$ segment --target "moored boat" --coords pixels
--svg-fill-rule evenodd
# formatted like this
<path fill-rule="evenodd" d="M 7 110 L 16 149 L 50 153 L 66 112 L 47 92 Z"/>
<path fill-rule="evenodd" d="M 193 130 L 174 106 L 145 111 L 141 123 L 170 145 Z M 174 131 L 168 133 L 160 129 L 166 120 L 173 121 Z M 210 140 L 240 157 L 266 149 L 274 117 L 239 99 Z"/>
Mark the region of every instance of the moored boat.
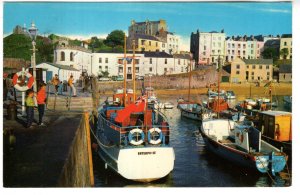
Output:
<path fill-rule="evenodd" d="M 126 62 L 131 58 L 126 56 L 126 35 L 124 38 L 124 56 L 123 60 L 124 64 L 124 88 L 116 92 L 113 96 L 113 100 L 111 103 L 107 101 L 98 110 L 98 116 L 96 132 L 92 132 L 99 146 L 98 154 L 102 158 L 106 165 L 126 179 L 143 182 L 150 182 L 165 177 L 173 170 L 175 157 L 174 149 L 170 145 L 169 139 L 170 133 L 170 127 L 166 117 L 160 112 L 149 106 L 149 97 L 152 98 L 154 94 L 149 94 L 136 98 L 135 77 L 135 72 L 133 72 L 133 90 L 126 90 Z M 134 54 L 135 42 L 133 42 L 133 52 L 132 61 L 134 62 Z M 132 69 L 135 70 L 135 62 Z"/>
<path fill-rule="evenodd" d="M 168 175 L 173 170 L 174 166 L 175 155 L 173 147 L 171 147 L 169 142 L 170 128 L 166 118 L 163 114 L 157 111 L 147 108 L 147 97 L 140 97 L 134 104 L 129 101 L 126 107 L 120 106 L 122 102 L 116 103 L 122 99 L 122 94 L 115 94 L 113 98 L 115 103 L 103 105 L 103 107 L 99 109 L 98 118 L 98 124 L 95 137 L 100 149 L 98 152 L 100 156 L 111 169 L 118 173 L 126 179 L 144 182 L 148 182 L 162 178 Z M 129 99 L 132 97 L 131 94 L 126 94 Z"/>
<path fill-rule="evenodd" d="M 262 173 L 270 172 L 274 175 L 284 169 L 286 164 L 287 158 L 286 154 L 280 151 L 280 150 L 266 142 L 261 139 L 261 132 L 252 126 L 244 125 L 240 125 L 231 120 L 221 119 L 213 119 L 203 121 L 200 128 L 200 132 L 205 142 L 206 146 L 209 150 L 223 158 L 233 162 L 241 166 L 249 168 L 254 169 Z"/>

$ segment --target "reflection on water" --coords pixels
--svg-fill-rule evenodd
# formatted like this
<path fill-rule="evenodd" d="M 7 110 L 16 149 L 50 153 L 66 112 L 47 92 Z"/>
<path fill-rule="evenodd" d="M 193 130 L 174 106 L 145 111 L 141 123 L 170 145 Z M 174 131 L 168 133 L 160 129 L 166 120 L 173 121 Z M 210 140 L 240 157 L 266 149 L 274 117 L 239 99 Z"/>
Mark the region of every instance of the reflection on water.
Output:
<path fill-rule="evenodd" d="M 175 151 L 175 161 L 174 170 L 166 177 L 150 183 L 141 183 L 128 180 L 123 178 L 110 169 L 105 170 L 104 163 L 95 152 L 93 156 L 94 165 L 95 185 L 98 187 L 260 187 L 281 186 L 285 186 L 289 185 L 286 179 L 283 179 L 279 176 L 272 179 L 266 174 L 259 174 L 251 170 L 248 170 L 238 166 L 233 163 L 220 158 L 206 150 L 204 141 L 199 133 L 200 122 L 187 119 L 180 116 L 179 110 L 176 107 L 171 110 L 163 110 L 163 112 L 169 119 L 172 131 L 171 132 L 170 142 Z M 178 97 L 167 98 L 169 97 L 160 98 L 162 102 L 168 101 L 177 104 L 176 99 Z M 283 101 L 283 96 L 277 98 L 279 103 L 277 110 L 284 110 Z M 238 101 L 231 101 L 230 103 L 234 105 Z M 199 98 L 203 99 L 206 97 L 204 96 Z M 101 97 L 105 100 L 107 97 Z"/>

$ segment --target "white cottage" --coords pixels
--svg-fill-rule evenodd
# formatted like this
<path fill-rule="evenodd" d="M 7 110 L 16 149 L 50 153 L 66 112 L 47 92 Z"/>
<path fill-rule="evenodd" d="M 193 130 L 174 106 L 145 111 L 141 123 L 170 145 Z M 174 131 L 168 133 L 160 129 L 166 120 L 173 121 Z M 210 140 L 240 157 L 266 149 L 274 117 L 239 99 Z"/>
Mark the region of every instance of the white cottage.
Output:
<path fill-rule="evenodd" d="M 61 81 L 67 81 L 69 78 L 72 74 L 75 80 L 75 81 L 79 79 L 80 75 L 81 72 L 78 70 L 72 67 L 64 65 L 55 64 L 47 62 L 36 65 L 38 66 L 35 67 L 43 69 L 43 79 L 46 83 L 47 82 L 53 78 L 56 73 Z"/>

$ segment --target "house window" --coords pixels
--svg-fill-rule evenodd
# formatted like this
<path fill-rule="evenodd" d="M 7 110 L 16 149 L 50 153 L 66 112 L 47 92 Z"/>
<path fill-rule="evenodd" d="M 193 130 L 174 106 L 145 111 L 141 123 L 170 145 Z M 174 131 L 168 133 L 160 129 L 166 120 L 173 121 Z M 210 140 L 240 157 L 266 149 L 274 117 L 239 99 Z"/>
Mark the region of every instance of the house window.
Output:
<path fill-rule="evenodd" d="M 145 45 L 145 40 L 141 40 L 141 45 Z"/>
<path fill-rule="evenodd" d="M 248 68 L 246 69 L 249 69 L 249 65 L 245 66 Z"/>
<path fill-rule="evenodd" d="M 251 54 L 253 54 L 253 50 L 251 50 Z"/>
<path fill-rule="evenodd" d="M 61 56 L 59 57 L 61 57 L 61 61 L 65 61 L 65 53 L 63 52 L 61 52 Z"/>
<path fill-rule="evenodd" d="M 149 46 L 151 46 L 151 41 L 149 41 Z"/>
<path fill-rule="evenodd" d="M 139 64 L 139 59 L 135 59 L 135 64 Z"/>
<path fill-rule="evenodd" d="M 269 65 L 268 66 L 267 64 L 266 69 L 269 69 Z"/>
<path fill-rule="evenodd" d="M 150 67 L 149 70 L 149 72 L 152 72 L 152 67 Z"/>
<path fill-rule="evenodd" d="M 267 72 L 268 77 L 270 74 L 270 72 Z"/>
<path fill-rule="evenodd" d="M 262 65 L 259 65 L 259 69 L 262 69 Z"/>
<path fill-rule="evenodd" d="M 123 67 L 119 67 L 119 73 L 123 73 Z"/>
<path fill-rule="evenodd" d="M 102 66 L 99 66 L 99 71 L 102 71 Z"/>
<path fill-rule="evenodd" d="M 240 71 L 236 71 L 236 74 L 239 75 L 240 73 Z"/>
<path fill-rule="evenodd" d="M 254 74 L 254 72 L 251 72 L 252 77 Z"/>
<path fill-rule="evenodd" d="M 228 50 L 228 54 L 230 54 L 230 50 Z"/>
<path fill-rule="evenodd" d="M 139 67 L 135 67 L 135 72 L 138 73 L 139 73 Z"/>
<path fill-rule="evenodd" d="M 152 64 L 152 58 L 150 58 L 150 62 L 148 63 Z"/>
<path fill-rule="evenodd" d="M 270 80 L 270 78 L 271 77 L 267 76 L 267 80 Z"/>
<path fill-rule="evenodd" d="M 128 67 L 128 73 L 131 73 L 132 69 L 131 67 Z"/>
<path fill-rule="evenodd" d="M 228 48 L 230 48 L 230 43 L 228 43 Z"/>
<path fill-rule="evenodd" d="M 163 42 L 162 47 L 165 48 L 165 44 Z"/>
<path fill-rule="evenodd" d="M 105 63 L 108 63 L 108 58 L 105 58 Z"/>
<path fill-rule="evenodd" d="M 216 53 L 215 52 L 215 50 L 212 50 L 212 54 Z"/>
<path fill-rule="evenodd" d="M 167 57 L 165 60 L 165 64 L 167 64 Z"/>
<path fill-rule="evenodd" d="M 105 71 L 109 72 L 108 71 L 108 66 L 105 66 Z"/>
<path fill-rule="evenodd" d="M 166 73 L 167 72 L 167 68 L 164 68 L 164 72 Z"/>
<path fill-rule="evenodd" d="M 99 63 L 102 63 L 102 58 L 99 58 Z M 118 62 L 121 64 L 123 62 Z"/>
<path fill-rule="evenodd" d="M 183 66 L 182 68 L 181 66 L 181 72 L 185 71 L 184 70 Z"/>
<path fill-rule="evenodd" d="M 156 47 L 158 47 L 158 42 L 156 42 Z"/>
<path fill-rule="evenodd" d="M 257 67 L 254 65 L 252 65 L 252 69 L 255 69 Z"/>
<path fill-rule="evenodd" d="M 178 65 L 180 65 L 180 59 L 178 59 Z"/>
<path fill-rule="evenodd" d="M 204 50 L 206 50 L 206 46 L 204 44 Z"/>
<path fill-rule="evenodd" d="M 251 80 L 254 80 L 254 76 L 250 77 L 253 79 Z"/>
<path fill-rule="evenodd" d="M 74 57 L 73 59 L 74 55 L 72 51 L 70 54 L 70 61 L 74 61 Z"/>
<path fill-rule="evenodd" d="M 251 44 L 251 48 L 255 47 L 253 46 L 255 45 Z"/>
<path fill-rule="evenodd" d="M 240 69 L 240 65 L 238 63 L 236 66 L 236 69 Z"/>
<path fill-rule="evenodd" d="M 287 46 L 287 42 L 284 42 L 284 46 Z"/>

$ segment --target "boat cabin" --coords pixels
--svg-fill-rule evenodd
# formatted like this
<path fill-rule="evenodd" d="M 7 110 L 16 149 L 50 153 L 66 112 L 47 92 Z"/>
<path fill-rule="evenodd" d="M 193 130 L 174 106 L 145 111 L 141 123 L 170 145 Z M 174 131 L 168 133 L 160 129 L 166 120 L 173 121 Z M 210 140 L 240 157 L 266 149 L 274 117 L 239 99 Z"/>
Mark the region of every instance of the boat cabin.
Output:
<path fill-rule="evenodd" d="M 263 135 L 272 139 L 279 141 L 292 141 L 292 113 L 288 112 L 278 111 L 265 111 L 259 113 L 259 119 L 257 124 L 259 129 L 261 130 L 262 134 Z"/>

